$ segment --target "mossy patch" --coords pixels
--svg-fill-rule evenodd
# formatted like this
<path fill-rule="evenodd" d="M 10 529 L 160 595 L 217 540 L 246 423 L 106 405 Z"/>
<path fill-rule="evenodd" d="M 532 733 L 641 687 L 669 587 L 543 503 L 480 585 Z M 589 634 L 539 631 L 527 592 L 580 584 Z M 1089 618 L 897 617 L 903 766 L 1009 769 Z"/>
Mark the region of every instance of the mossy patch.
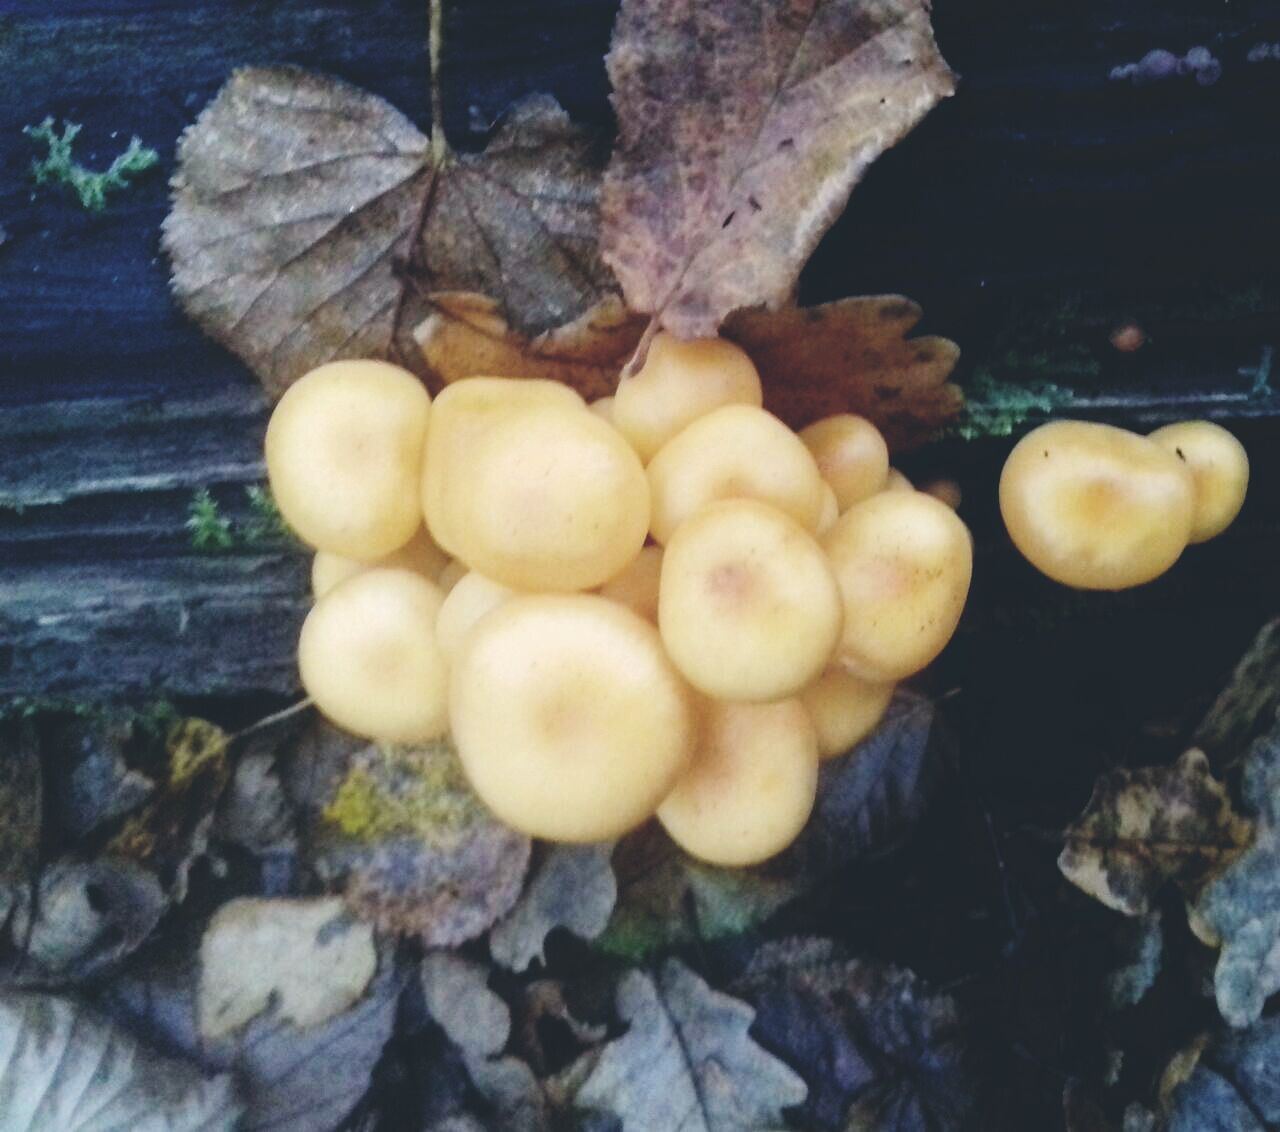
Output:
<path fill-rule="evenodd" d="M 101 212 L 106 206 L 108 193 L 128 188 L 132 179 L 158 164 L 159 156 L 155 149 L 144 146 L 138 137 L 132 137 L 126 149 L 114 158 L 107 169 L 99 171 L 90 170 L 75 159 L 73 153 L 74 143 L 82 128 L 80 124 L 64 121 L 61 133 L 57 132 L 53 117 L 47 117 L 38 125 L 24 127 L 24 133 L 38 144 L 43 143 L 47 150 L 46 157 L 33 160 L 30 170 L 37 185 L 60 184 L 70 187 L 84 209 Z"/>

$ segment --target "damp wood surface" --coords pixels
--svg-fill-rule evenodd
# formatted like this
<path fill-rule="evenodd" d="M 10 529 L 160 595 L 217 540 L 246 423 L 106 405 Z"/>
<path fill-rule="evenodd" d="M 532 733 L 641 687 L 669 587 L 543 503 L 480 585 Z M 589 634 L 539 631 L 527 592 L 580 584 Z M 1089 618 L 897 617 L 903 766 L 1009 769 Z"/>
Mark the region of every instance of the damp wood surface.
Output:
<path fill-rule="evenodd" d="M 961 343 L 960 382 L 1017 346 L 1013 367 L 1026 382 L 1050 378 L 1074 389 L 1073 412 L 1134 425 L 1208 414 L 1239 428 L 1255 461 L 1253 495 L 1239 523 L 1220 543 L 1192 550 L 1170 578 L 1138 592 L 1090 601 L 1041 582 L 1009 549 L 995 511 L 995 481 L 1008 441 L 945 442 L 907 462 L 917 476 L 946 472 L 960 479 L 979 550 L 974 599 L 961 634 L 937 673 L 944 683 L 979 660 L 1044 647 L 1054 633 L 1066 649 L 1092 648 L 1181 617 L 1230 650 L 1271 614 L 1280 562 L 1280 474 L 1270 360 L 1280 337 L 1280 60 L 1247 61 L 1255 44 L 1280 42 L 1280 11 L 1273 3 L 1105 2 L 1025 4 L 936 0 L 935 23 L 942 51 L 961 78 L 959 93 L 873 168 L 802 277 L 802 302 L 856 293 L 903 292 L 925 308 L 923 328 Z M 159 239 L 176 139 L 237 65 L 285 61 L 339 75 L 391 100 L 425 128 L 429 123 L 425 0 L 169 0 L 11 0 L 0 6 L 0 57 L 7 95 L 0 103 L 0 565 L 0 697 L 276 696 L 296 693 L 292 641 L 306 605 L 306 561 L 288 548 L 244 544 L 220 554 L 196 552 L 185 524 L 193 493 L 207 488 L 234 524 L 247 516 L 245 490 L 263 480 L 259 449 L 268 406 L 244 366 L 193 327 L 171 302 Z M 446 128 L 456 147 L 481 146 L 486 125 L 522 93 L 550 90 L 575 118 L 606 134 L 612 128 L 602 59 L 616 6 L 612 0 L 465 0 L 447 17 Z M 28 176 L 35 148 L 21 129 L 51 116 L 84 124 L 76 155 L 100 168 L 136 134 L 161 154 L 161 166 L 94 214 Z M 1179 53 L 1205 45 L 1223 65 L 1213 86 L 1182 78 L 1140 87 L 1108 76 L 1156 47 Z M 1131 319 L 1143 327 L 1148 344 L 1132 355 L 1110 347 L 1110 331 Z M 1064 341 L 1089 364 L 1054 368 Z"/>

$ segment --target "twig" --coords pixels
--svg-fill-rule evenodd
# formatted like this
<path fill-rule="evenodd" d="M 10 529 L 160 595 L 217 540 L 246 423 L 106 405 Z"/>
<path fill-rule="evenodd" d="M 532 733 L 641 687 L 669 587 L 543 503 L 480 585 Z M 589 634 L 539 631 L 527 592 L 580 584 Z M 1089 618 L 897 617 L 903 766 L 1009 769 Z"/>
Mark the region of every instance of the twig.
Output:
<path fill-rule="evenodd" d="M 441 72 L 441 63 L 443 40 L 444 0 L 430 0 L 429 58 L 431 77 L 431 139 L 433 163 L 438 167 L 446 160 L 449 150 L 444 128 L 444 107 Z"/>
<path fill-rule="evenodd" d="M 309 697 L 281 710 L 256 721 L 230 736 L 229 740 L 233 742 L 284 721 L 313 707 L 315 702 Z"/>
<path fill-rule="evenodd" d="M 657 317 L 655 316 L 650 319 L 631 357 L 622 369 L 620 378 L 624 380 L 632 375 L 643 365 L 653 339 L 660 329 Z"/>

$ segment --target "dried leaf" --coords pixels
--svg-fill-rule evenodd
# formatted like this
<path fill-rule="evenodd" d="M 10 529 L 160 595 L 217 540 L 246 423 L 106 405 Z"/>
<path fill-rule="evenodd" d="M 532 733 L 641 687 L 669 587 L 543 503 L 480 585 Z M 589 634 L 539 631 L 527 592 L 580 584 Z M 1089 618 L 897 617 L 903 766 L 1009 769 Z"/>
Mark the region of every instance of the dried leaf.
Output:
<path fill-rule="evenodd" d="M 550 1073 L 555 1063 L 564 1064 L 566 1048 L 574 1052 L 568 1059 L 574 1060 L 597 1047 L 606 1037 L 608 1028 L 604 1020 L 595 1022 L 579 1016 L 566 997 L 566 985 L 562 980 L 540 979 L 526 986 L 519 1002 L 519 1024 L 515 1032 L 515 1049 L 539 1075 Z M 612 987 L 608 988 L 608 1004 L 603 999 L 604 979 L 574 982 L 575 1002 L 581 1010 L 586 999 L 585 1013 L 595 1017 L 608 1018 L 612 1011 Z"/>
<path fill-rule="evenodd" d="M 954 1000 L 925 988 L 912 972 L 845 957 L 834 945 L 824 940 L 794 939 L 764 945 L 757 953 L 739 986 L 759 1012 L 754 1031 L 762 1044 L 799 1069 L 810 1089 L 804 1112 L 821 1126 L 849 1132 L 950 1132 L 966 1128 L 976 1102 L 968 1047 L 968 1034 Z"/>
<path fill-rule="evenodd" d="M 1259 1018 L 1266 999 L 1280 989 L 1280 729 L 1256 742 L 1245 760 L 1241 789 L 1244 810 L 1256 818 L 1254 837 L 1247 850 L 1204 889 L 1193 911 L 1198 927 L 1222 943 L 1213 981 L 1220 1012 L 1230 1025 L 1243 1028 Z"/>
<path fill-rule="evenodd" d="M 596 939 L 607 927 L 617 900 L 617 885 L 611 864 L 612 844 L 579 846 L 565 845 L 550 848 L 513 910 L 491 930 L 490 951 L 496 962 L 521 973 L 535 960 L 544 960 L 544 940 L 553 929 L 563 928 L 588 941 Z"/>
<path fill-rule="evenodd" d="M 964 404 L 962 390 L 947 381 L 959 359 L 959 348 L 948 339 L 930 336 L 906 337 L 922 316 L 919 306 L 900 295 L 848 298 L 810 308 L 741 311 L 728 318 L 722 333 L 744 347 L 759 369 L 765 389 L 765 406 L 796 428 L 828 415 L 850 411 L 875 421 L 895 451 L 912 448 L 932 438 L 959 413 Z"/>
<path fill-rule="evenodd" d="M 604 258 L 616 271 L 631 309 L 653 314 L 662 326 L 685 338 L 711 335 L 731 310 L 786 301 L 804 261 L 844 206 L 852 187 L 879 153 L 896 143 L 937 101 L 953 92 L 954 79 L 935 48 L 926 0 L 725 0 L 712 4 L 681 0 L 623 0 L 607 62 L 619 126 L 619 142 L 606 174 L 602 206 Z"/>
<path fill-rule="evenodd" d="M 33 880 L 39 859 L 43 809 L 43 780 L 38 746 L 34 731 L 30 726 L 9 724 L 0 734 L 0 926 L 5 922 L 10 901 Z"/>
<path fill-rule="evenodd" d="M 191 1066 L 157 1056 L 94 1011 L 68 1000 L 46 995 L 0 992 L 0 1132 L 103 1132 L 108 1129 L 128 1129 L 132 1132 L 231 1132 L 239 1127 L 241 1109 L 232 1080 L 227 1074 L 207 1079 Z"/>
<path fill-rule="evenodd" d="M 936 735 L 936 713 L 933 701 L 911 690 L 899 689 L 878 728 L 849 753 L 822 763 L 815 812 L 790 853 L 794 866 L 809 876 L 859 859 L 887 851 L 904 842 L 922 816 L 940 777 L 941 761 Z"/>
<path fill-rule="evenodd" d="M 200 944 L 201 969 L 198 1002 L 200 1030 L 205 1038 L 214 1040 L 228 1036 L 274 1005 L 278 1017 L 300 1029 L 317 1026 L 350 1009 L 363 996 L 378 967 L 372 930 L 366 925 L 351 922 L 340 899 L 244 899 L 228 901 L 213 917 Z"/>
<path fill-rule="evenodd" d="M 531 850 L 529 839 L 500 824 L 485 810 L 467 784 L 453 750 L 444 742 L 430 746 L 392 749 L 369 746 L 357 752 L 325 811 L 312 842 L 312 864 L 323 879 L 340 884 L 350 909 L 385 932 L 417 936 L 429 946 L 450 947 L 481 934 L 512 907 L 519 897 Z"/>
<path fill-rule="evenodd" d="M 139 728 L 129 719 L 74 719 L 57 729 L 51 743 L 51 764 L 58 779 L 54 800 L 59 827 L 74 841 L 113 823 L 135 811 L 151 797 L 155 790 L 155 782 L 150 776 L 130 764 L 131 748 L 137 745 Z"/>
<path fill-rule="evenodd" d="M 1269 1132 L 1280 1123 L 1280 1018 L 1268 1018 L 1241 1032 L 1219 1034 L 1199 1055 L 1184 1082 L 1172 1092 L 1165 1132 Z"/>
<path fill-rule="evenodd" d="M 507 1005 L 488 988 L 485 967 L 450 953 L 438 952 L 428 955 L 422 963 L 422 981 L 427 1010 L 462 1054 L 469 1078 L 487 1104 L 491 1127 L 507 1132 L 546 1132 L 549 1119 L 546 1102 L 539 1084 L 529 1067 L 517 1058 L 500 1056 L 510 1037 L 511 1019 Z"/>
<path fill-rule="evenodd" d="M 274 853 L 292 854 L 297 848 L 294 818 L 270 751 L 250 750 L 241 754 L 217 812 L 213 832 L 215 837 L 238 845 L 250 852 L 259 855 Z"/>
<path fill-rule="evenodd" d="M 618 898 L 616 909 L 597 945 L 602 951 L 634 960 L 666 947 L 738 934 L 768 917 L 801 892 L 794 873 L 767 869 L 726 869 L 704 864 L 683 853 L 654 822 L 623 839 L 614 851 L 613 866 L 617 878 Z"/>
<path fill-rule="evenodd" d="M 384 961 L 366 996 L 352 1008 L 317 1026 L 302 1031 L 274 1014 L 261 1015 L 236 1034 L 215 1042 L 203 1039 L 198 1026 L 198 966 L 193 956 L 178 956 L 169 967 L 117 978 L 106 990 L 103 1007 L 157 1045 L 193 1059 L 210 1072 L 233 1072 L 240 1084 L 246 1111 L 239 1132 L 328 1132 L 340 1126 L 368 1089 L 370 1077 L 392 1033 L 402 981 L 390 959 Z"/>
<path fill-rule="evenodd" d="M 1193 744 L 1205 751 L 1213 767 L 1219 771 L 1240 761 L 1248 752 L 1252 743 L 1274 727 L 1280 706 L 1280 619 L 1263 627 L 1233 672 L 1228 684 L 1217 698 L 1195 733 Z"/>
<path fill-rule="evenodd" d="M 433 166 L 428 139 L 389 103 L 340 80 L 288 66 L 238 70 L 180 140 L 171 211 L 164 224 L 164 245 L 172 262 L 174 292 L 184 308 L 208 333 L 246 360 L 274 396 L 313 366 L 339 357 L 415 357 L 408 330 L 423 317 L 418 290 L 466 289 L 497 295 L 507 322 L 535 334 L 579 316 L 611 285 L 596 248 L 599 173 L 591 165 L 588 141 L 549 96 L 534 96 L 510 110 L 484 153 L 448 157 L 440 168 Z"/>
<path fill-rule="evenodd" d="M 1164 940 L 1161 915 L 1158 911 L 1146 916 L 1124 921 L 1120 925 L 1122 963 L 1110 972 L 1105 982 L 1107 997 L 1113 1008 L 1122 1009 L 1136 1005 L 1153 985 L 1161 967 Z"/>
<path fill-rule="evenodd" d="M 755 1013 L 744 1003 L 714 990 L 679 961 L 669 960 L 655 979 L 639 971 L 630 971 L 620 980 L 617 1011 L 630 1026 L 626 1035 L 606 1047 L 576 1098 L 579 1107 L 605 1110 L 621 1118 L 624 1132 L 661 1129 L 665 1132 L 751 1132 L 782 1127 L 782 1110 L 805 1101 L 806 1086 L 788 1067 L 763 1051 L 747 1034 Z"/>
<path fill-rule="evenodd" d="M 180 901 L 185 896 L 187 875 L 195 858 L 204 852 L 216 807 L 229 777 L 228 736 L 207 721 L 191 718 L 180 720 L 169 729 L 165 742 L 163 774 L 158 781 L 157 789 L 139 811 L 128 819 L 107 845 L 107 852 L 144 866 L 158 876 L 162 885 Z"/>
<path fill-rule="evenodd" d="M 1109 907 L 1129 915 L 1147 914 L 1157 893 L 1168 880 L 1174 882 L 1191 898 L 1242 853 L 1251 835 L 1251 823 L 1234 812 L 1224 787 L 1211 776 L 1205 754 L 1193 748 L 1182 755 L 1172 767 L 1121 769 L 1102 775 L 1082 816 L 1065 831 L 1065 845 L 1057 863 L 1067 879 Z"/>
<path fill-rule="evenodd" d="M 531 338 L 508 326 L 497 302 L 483 295 L 463 293 L 435 293 L 426 297 L 433 311 L 413 332 L 428 370 L 444 385 L 471 376 L 525 377 L 561 381 L 591 400 L 612 394 L 622 368 L 634 351 L 644 329 L 645 318 L 628 313 L 617 296 L 609 295 L 571 322 Z"/>
<path fill-rule="evenodd" d="M 101 974 L 135 951 L 150 935 L 169 903 L 154 874 L 130 862 L 104 856 L 92 862 L 59 861 L 42 873 L 33 906 L 25 902 L 17 906 L 8 929 L 11 972 L 6 972 L 7 981 L 23 985 L 50 985 L 83 980 Z"/>
<path fill-rule="evenodd" d="M 513 105 L 498 123 L 483 153 L 451 156 L 440 173 L 413 266 L 431 291 L 467 291 L 496 297 L 503 319 L 521 334 L 534 336 L 577 319 L 617 286 L 599 254 L 600 171 L 593 153 L 593 140 L 571 121 L 552 96 L 537 93 Z"/>

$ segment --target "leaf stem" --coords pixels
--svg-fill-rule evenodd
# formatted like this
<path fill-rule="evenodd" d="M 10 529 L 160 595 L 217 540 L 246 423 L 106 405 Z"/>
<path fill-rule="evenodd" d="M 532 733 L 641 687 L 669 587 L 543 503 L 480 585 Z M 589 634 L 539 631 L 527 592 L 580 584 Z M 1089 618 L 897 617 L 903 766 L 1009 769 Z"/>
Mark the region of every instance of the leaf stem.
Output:
<path fill-rule="evenodd" d="M 441 62 L 443 42 L 444 0 L 430 0 L 429 57 L 431 80 L 431 148 L 433 163 L 438 167 L 448 158 L 449 150 L 444 128 L 444 108 L 441 69 Z"/>
<path fill-rule="evenodd" d="M 661 328 L 656 313 L 650 320 L 642 334 L 631 357 L 622 369 L 620 377 L 624 380 L 634 375 L 646 360 L 648 351 L 653 339 Z"/>

